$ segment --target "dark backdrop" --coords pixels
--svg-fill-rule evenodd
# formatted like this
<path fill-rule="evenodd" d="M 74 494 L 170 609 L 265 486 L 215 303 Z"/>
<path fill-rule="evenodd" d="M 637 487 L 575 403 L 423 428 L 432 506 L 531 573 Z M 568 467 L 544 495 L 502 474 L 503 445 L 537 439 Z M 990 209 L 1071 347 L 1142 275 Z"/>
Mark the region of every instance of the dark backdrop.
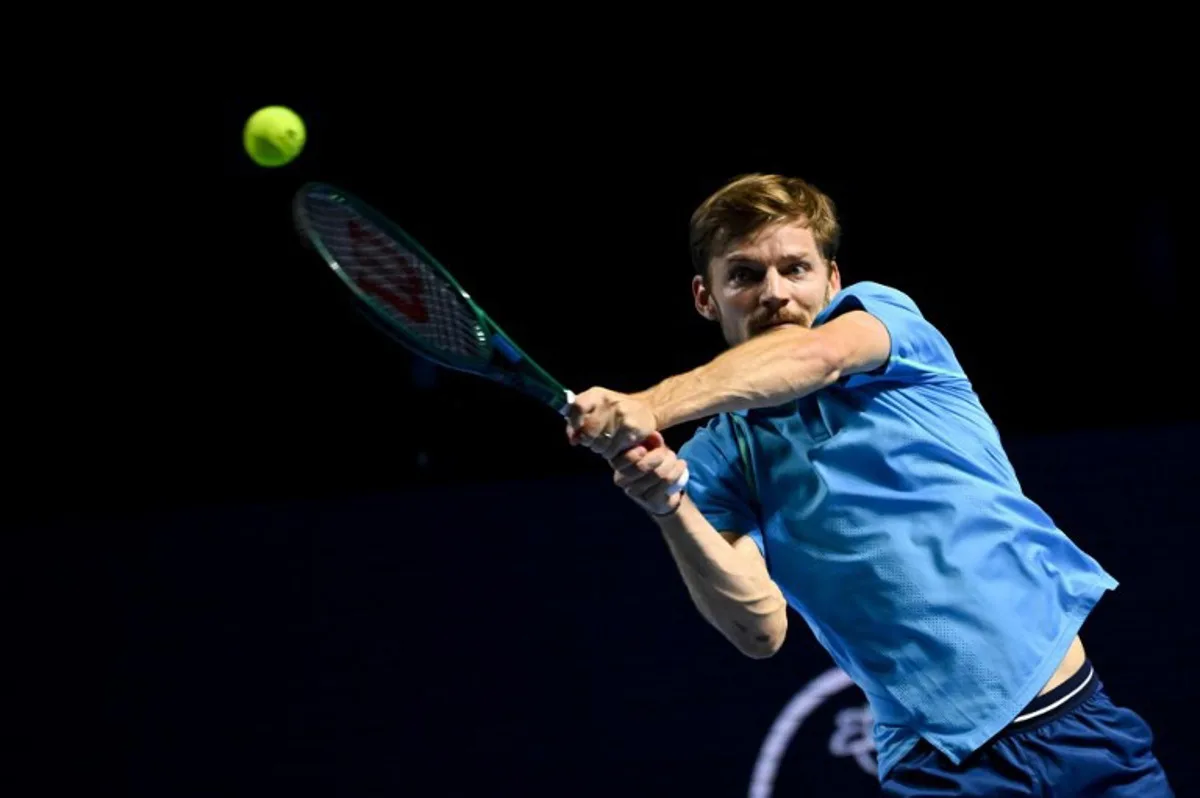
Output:
<path fill-rule="evenodd" d="M 271 89 L 152 90 L 144 80 L 97 89 L 85 157 L 49 170 L 45 150 L 23 162 L 31 259 L 9 260 L 8 497 L 15 545 L 13 564 L 36 577 L 34 602 L 22 607 L 49 690 L 38 694 L 40 720 L 56 752 L 49 774 L 98 772 L 131 780 L 131 795 L 280 793 L 371 795 L 408 784 L 412 793 L 744 794 L 762 739 L 787 700 L 828 669 L 828 659 L 800 632 L 769 662 L 744 660 L 696 618 L 654 532 L 610 487 L 601 463 L 563 443 L 561 421 L 531 403 L 465 376 L 424 369 L 359 322 L 290 230 L 289 196 L 306 179 L 333 181 L 373 202 L 418 236 L 533 357 L 575 390 L 595 384 L 633 391 L 718 353 L 718 333 L 691 310 L 685 224 L 694 206 L 736 173 L 773 170 L 807 177 L 836 198 L 846 230 L 840 262 L 846 281 L 877 280 L 905 290 L 950 338 L 1035 497 L 1123 582 L 1100 608 L 1085 638 L 1115 696 L 1146 712 L 1182 790 L 1196 700 L 1185 669 L 1195 645 L 1187 578 L 1195 546 L 1195 400 L 1186 384 L 1195 350 L 1196 237 L 1189 196 L 1195 161 L 1176 90 L 1159 79 L 1099 86 L 998 83 L 928 95 L 893 85 L 821 98 L 766 86 L 736 102 L 691 80 L 672 85 L 615 75 L 568 90 L 495 72 L 456 84 L 409 75 L 399 95 L 350 81 L 319 90 L 301 73 Z M 830 779 L 829 791 L 871 782 L 850 756 L 828 761 L 832 734 L 859 698 L 842 690 L 801 726 L 778 783 Z M 289 103 L 310 125 L 303 157 L 279 171 L 256 168 L 240 150 L 241 124 L 255 108 Z M 835 750 L 860 752 L 849 712 Z M 436 777 L 445 789 L 411 786 Z"/>
<path fill-rule="evenodd" d="M 624 502 L 597 467 L 592 475 L 527 479 L 512 477 L 351 498 L 212 504 L 36 528 L 54 540 L 87 535 L 110 541 L 88 567 L 89 597 L 75 591 L 76 611 L 96 623 L 75 656 L 56 671 L 101 691 L 104 714 L 75 718 L 60 728 L 89 757 L 103 751 L 104 783 L 121 783 L 126 796 L 257 795 L 745 795 L 770 730 L 791 699 L 834 666 L 796 615 L 781 653 L 764 662 L 743 658 L 695 613 L 655 526 Z M 1200 429 L 1181 427 L 1048 435 L 1009 441 L 1012 458 L 1030 495 L 1122 583 L 1102 601 L 1083 631 L 1084 643 L 1113 699 L 1142 713 L 1157 733 L 1157 750 L 1182 796 L 1199 787 L 1191 767 L 1198 696 L 1189 660 L 1197 645 L 1190 559 L 1180 554 L 1196 530 L 1194 509 L 1185 497 L 1195 484 Z M 874 795 L 873 757 L 857 688 L 845 685 L 813 705 L 775 758 L 773 795 Z"/>
<path fill-rule="evenodd" d="M 561 91 L 528 73 L 520 80 L 497 67 L 497 73 L 459 82 L 409 77 L 399 95 L 351 79 L 316 87 L 299 78 L 253 92 L 217 78 L 197 94 L 133 96 L 97 92 L 96 155 L 73 172 L 48 173 L 35 182 L 74 210 L 71 224 L 30 235 L 39 259 L 11 273 L 44 293 L 10 294 L 9 319 L 16 318 L 14 437 L 23 495 L 34 508 L 45 487 L 59 509 L 215 499 L 293 497 L 456 480 L 466 475 L 583 473 L 590 460 L 561 446 L 559 422 L 538 407 L 455 375 L 415 373 L 408 356 L 381 340 L 346 307 L 325 266 L 300 245 L 290 226 L 290 195 L 307 179 L 337 183 L 375 204 L 418 237 L 535 359 L 575 391 L 597 384 L 631 391 L 706 361 L 722 346 L 717 330 L 692 310 L 687 218 L 698 203 L 736 173 L 772 170 L 807 177 L 838 201 L 845 232 L 840 260 L 844 281 L 877 280 L 905 290 L 948 336 L 1001 430 L 1013 435 L 1177 421 L 1197 416 L 1183 384 L 1195 337 L 1188 317 L 1196 281 L 1197 239 L 1189 197 L 1195 160 L 1178 97 L 1160 79 L 1137 86 L 1138 107 L 1155 108 L 1153 124 L 1131 111 L 1132 88 L 976 86 L 972 92 L 892 91 L 882 84 L 816 101 L 700 102 L 689 90 L 621 74 Z M 241 126 L 253 109 L 273 103 L 291 104 L 308 122 L 309 143 L 299 160 L 280 170 L 259 169 L 241 151 Z M 147 134 L 130 153 L 132 120 Z M 52 221 L 51 204 L 40 204 L 34 219 Z M 72 488 L 65 495 L 45 486 L 65 480 Z"/>

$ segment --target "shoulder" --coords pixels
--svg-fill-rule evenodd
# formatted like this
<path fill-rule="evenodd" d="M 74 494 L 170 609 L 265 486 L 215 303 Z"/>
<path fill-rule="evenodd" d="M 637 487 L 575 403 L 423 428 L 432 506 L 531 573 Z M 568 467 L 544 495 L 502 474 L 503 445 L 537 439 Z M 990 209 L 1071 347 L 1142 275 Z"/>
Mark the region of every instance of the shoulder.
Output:
<path fill-rule="evenodd" d="M 915 301 L 907 294 L 893 287 L 871 281 L 861 281 L 845 287 L 834 296 L 830 303 L 815 320 L 816 324 L 827 322 L 849 311 L 860 310 L 876 315 L 882 312 L 907 312 L 923 318 L 922 314 Z"/>
<path fill-rule="evenodd" d="M 886 352 L 881 352 L 881 364 L 867 373 L 849 375 L 844 385 L 855 386 L 876 378 L 885 377 L 891 381 L 931 383 L 964 382 L 965 374 L 949 342 L 936 326 L 928 320 L 911 296 L 893 287 L 870 281 L 863 281 L 840 290 L 814 322 L 814 326 L 827 323 L 841 315 L 856 311 L 865 312 L 879 321 L 887 338 Z"/>

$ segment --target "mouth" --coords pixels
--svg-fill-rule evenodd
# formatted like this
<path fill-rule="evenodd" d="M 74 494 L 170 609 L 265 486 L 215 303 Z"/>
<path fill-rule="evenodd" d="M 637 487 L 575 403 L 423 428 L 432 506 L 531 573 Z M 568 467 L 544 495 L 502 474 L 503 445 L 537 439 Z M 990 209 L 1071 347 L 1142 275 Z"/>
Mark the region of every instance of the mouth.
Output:
<path fill-rule="evenodd" d="M 787 319 L 777 319 L 768 322 L 757 324 L 752 327 L 752 331 L 756 333 L 760 333 L 774 328 L 790 326 L 803 326 L 799 320 Z"/>

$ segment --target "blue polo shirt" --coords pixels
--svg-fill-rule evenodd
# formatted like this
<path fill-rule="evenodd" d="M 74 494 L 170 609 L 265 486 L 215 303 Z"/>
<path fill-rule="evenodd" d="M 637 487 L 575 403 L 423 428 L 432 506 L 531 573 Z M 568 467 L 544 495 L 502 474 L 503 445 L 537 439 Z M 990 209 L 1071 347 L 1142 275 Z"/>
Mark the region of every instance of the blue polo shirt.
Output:
<path fill-rule="evenodd" d="M 715 416 L 679 450 L 690 469 L 689 497 L 717 530 L 747 533 L 757 544 L 784 596 L 836 662 L 866 694 L 872 710 L 880 780 L 923 737 L 957 764 L 1015 718 L 1048 681 L 1095 603 L 1118 582 L 1071 540 L 1037 504 L 1024 495 L 994 427 L 949 344 L 906 294 L 876 283 L 864 282 L 843 289 L 814 321 L 815 327 L 851 310 L 865 310 L 885 324 L 892 342 L 888 361 L 873 373 L 848 376 L 820 391 L 778 407 Z M 735 422 L 743 435 L 745 461 L 735 435 Z"/>

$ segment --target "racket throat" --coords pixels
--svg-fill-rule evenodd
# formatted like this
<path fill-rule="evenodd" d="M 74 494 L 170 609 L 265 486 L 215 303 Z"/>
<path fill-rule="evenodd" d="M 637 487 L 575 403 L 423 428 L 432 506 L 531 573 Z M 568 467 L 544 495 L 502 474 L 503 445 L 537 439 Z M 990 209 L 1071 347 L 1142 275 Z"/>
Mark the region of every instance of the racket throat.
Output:
<path fill-rule="evenodd" d="M 498 353 L 510 363 L 514 365 L 519 364 L 524 358 L 514 345 L 510 342 L 502 335 L 498 333 L 494 333 L 490 338 L 490 342 L 496 352 Z"/>

